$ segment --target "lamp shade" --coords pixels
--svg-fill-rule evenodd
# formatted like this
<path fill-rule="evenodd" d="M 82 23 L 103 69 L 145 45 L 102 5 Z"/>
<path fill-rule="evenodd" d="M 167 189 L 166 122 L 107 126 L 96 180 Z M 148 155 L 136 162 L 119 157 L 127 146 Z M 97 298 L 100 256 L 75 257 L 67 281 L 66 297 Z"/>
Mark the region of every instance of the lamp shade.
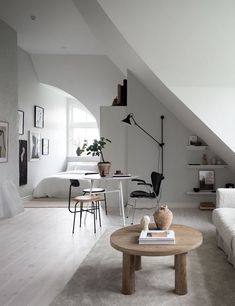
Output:
<path fill-rule="evenodd" d="M 131 120 L 130 119 L 132 118 L 132 114 L 128 114 L 128 116 L 124 119 L 121 121 L 126 123 L 130 125 L 131 125 Z"/>

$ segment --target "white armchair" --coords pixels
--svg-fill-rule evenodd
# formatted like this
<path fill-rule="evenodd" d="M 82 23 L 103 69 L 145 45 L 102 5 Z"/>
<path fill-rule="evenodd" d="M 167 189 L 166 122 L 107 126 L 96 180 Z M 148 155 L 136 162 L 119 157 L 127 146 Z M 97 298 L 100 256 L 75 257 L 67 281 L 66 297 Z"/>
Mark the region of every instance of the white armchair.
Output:
<path fill-rule="evenodd" d="M 217 245 L 227 254 L 228 260 L 235 268 L 235 189 L 223 188 L 218 188 L 216 194 L 216 208 L 213 212 L 212 217 L 213 224 L 216 226 Z"/>
<path fill-rule="evenodd" d="M 235 208 L 235 189 L 233 188 L 218 188 L 216 192 L 216 207 L 219 208 Z"/>

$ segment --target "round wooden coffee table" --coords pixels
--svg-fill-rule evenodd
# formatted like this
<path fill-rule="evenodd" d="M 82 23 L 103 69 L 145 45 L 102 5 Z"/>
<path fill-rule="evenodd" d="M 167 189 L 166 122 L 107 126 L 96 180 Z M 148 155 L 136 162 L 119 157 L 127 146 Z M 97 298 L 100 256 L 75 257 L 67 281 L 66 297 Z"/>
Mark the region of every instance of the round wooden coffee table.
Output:
<path fill-rule="evenodd" d="M 155 244 L 139 244 L 138 239 L 142 229 L 139 224 L 122 228 L 112 233 L 110 240 L 111 246 L 117 250 L 123 252 L 122 282 L 122 294 L 132 294 L 135 290 L 135 270 L 141 270 L 141 256 L 165 256 L 174 255 L 175 259 L 175 293 L 179 295 L 183 295 L 187 293 L 186 257 L 188 252 L 200 246 L 203 240 L 202 233 L 199 231 L 190 227 L 182 225 L 173 225 L 169 228 L 175 231 L 176 244 L 163 245 Z M 156 228 L 155 224 L 151 224 L 149 228 L 152 229 Z"/>

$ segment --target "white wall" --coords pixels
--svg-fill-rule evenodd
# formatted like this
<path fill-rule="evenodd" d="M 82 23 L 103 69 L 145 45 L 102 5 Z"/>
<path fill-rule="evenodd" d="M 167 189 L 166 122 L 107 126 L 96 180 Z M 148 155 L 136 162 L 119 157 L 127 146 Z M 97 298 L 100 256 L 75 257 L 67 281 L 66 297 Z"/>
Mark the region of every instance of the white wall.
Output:
<path fill-rule="evenodd" d="M 234 112 L 234 106 L 229 109 L 223 105 L 229 105 L 233 97 L 231 90 L 234 84 L 233 54 L 234 42 L 231 34 L 234 28 L 230 25 L 234 23 L 233 12 L 234 4 L 231 0 L 226 1 L 226 5 L 220 1 L 199 1 L 195 2 L 183 0 L 173 6 L 172 1 L 148 1 L 148 4 L 140 0 L 130 0 L 123 2 L 121 6 L 119 2 L 102 0 L 92 1 L 73 0 L 83 17 L 89 25 L 96 37 L 100 39 L 108 55 L 121 70 L 130 69 L 153 95 L 186 126 L 206 141 L 230 166 L 235 172 L 235 155 L 231 149 L 233 141 L 225 142 L 233 137 L 234 123 L 227 114 Z M 177 98 L 176 87 L 195 86 L 201 87 L 219 87 L 219 108 L 220 116 L 217 123 L 213 118 L 217 118 L 217 112 L 211 111 L 207 113 L 206 109 L 213 110 L 214 100 L 209 97 L 207 90 L 206 101 L 203 93 L 197 96 L 197 103 L 201 110 L 198 114 L 189 108 L 195 91 L 186 92 L 185 96 L 191 96 L 191 100 Z M 162 29 L 162 24 L 156 25 L 161 20 L 166 28 Z M 209 46 L 203 43 L 206 36 Z M 211 124 L 219 126 L 214 131 Z M 167 74 L 167 80 L 163 75 L 163 69 Z M 225 128 L 227 122 L 232 128 Z M 199 118 L 207 118 L 204 122 Z M 179 96 L 184 94 L 181 89 Z M 204 18 L 194 18 L 199 15 Z M 165 31 L 170 35 L 164 35 Z M 223 70 L 222 75 L 219 69 Z M 218 41 L 214 38 L 218 36 Z"/>
<path fill-rule="evenodd" d="M 235 67 L 234 58 L 235 43 L 234 38 L 235 21 L 234 17 L 235 3 L 233 0 L 179 0 L 175 1 L 169 0 L 150 0 L 146 1 L 138 0 L 128 0 L 124 1 L 108 0 L 98 0 L 103 9 L 129 44 L 142 59 L 161 80 L 165 83 L 172 86 L 223 87 L 234 87 L 234 71 Z M 79 2 L 79 0 L 74 0 L 74 2 Z"/>
<path fill-rule="evenodd" d="M 203 122 L 235 153 L 235 141 L 230 132 L 235 129 L 234 113 L 235 109 L 234 72 L 235 68 L 234 59 L 235 42 L 233 38 L 235 25 L 234 14 L 235 2 L 230 0 L 221 1 L 205 0 L 191 1 L 185 0 L 173 1 L 163 0 L 158 1 L 149 0 L 147 4 L 140 0 L 128 0 L 121 4 L 114 0 L 98 0 L 103 8 L 125 39 L 141 58 L 150 68 L 185 104 Z"/>
<path fill-rule="evenodd" d="M 87 109 L 95 116 L 99 127 L 100 112 L 100 105 L 112 105 L 113 100 L 117 94 L 117 84 L 122 82 L 124 76 L 116 66 L 111 62 L 107 56 L 103 55 L 39 55 L 33 54 L 32 58 L 36 72 L 41 82 L 57 87 L 69 93 L 87 107 Z"/>
<path fill-rule="evenodd" d="M 0 121 L 5 121 L 9 123 L 8 152 L 8 161 L 5 163 L 0 163 L 0 182 L 3 182 L 7 180 L 13 181 L 16 186 L 18 186 L 18 132 L 17 97 L 17 39 L 15 31 L 10 28 L 10 27 L 0 20 Z"/>
<path fill-rule="evenodd" d="M 110 172 L 114 174 L 116 170 L 120 170 L 124 173 L 127 173 L 127 126 L 123 125 L 120 121 L 126 117 L 127 106 L 102 106 L 100 112 L 100 123 L 101 121 L 100 135 L 112 141 L 113 142 L 107 144 L 104 150 L 104 159 L 111 162 L 111 168 Z M 109 205 L 118 207 L 119 200 L 118 193 L 111 193 L 107 194 L 107 198 Z M 123 193 L 124 201 L 127 202 L 127 182 L 123 180 Z M 109 182 L 109 186 L 112 186 L 113 189 L 117 189 L 119 182 Z"/>
<path fill-rule="evenodd" d="M 226 143 L 229 148 L 235 152 L 235 139 L 230 133 L 235 130 L 235 122 L 234 118 L 235 108 L 235 89 L 231 87 L 232 88 L 214 87 L 191 87 L 172 87 L 173 92 L 196 114 L 202 121 L 206 123 L 209 129 L 213 131 L 216 135 Z"/>
<path fill-rule="evenodd" d="M 20 139 L 28 140 L 28 131 L 33 131 L 40 132 L 42 138 L 49 138 L 49 155 L 42 155 L 40 161 L 28 161 L 28 184 L 20 187 L 20 193 L 22 197 L 24 197 L 32 194 L 33 189 L 40 180 L 44 177 L 55 173 L 64 170 L 66 159 L 66 141 L 67 137 L 66 122 L 66 97 L 59 93 L 54 89 L 39 83 L 30 57 L 26 52 L 19 48 L 18 49 L 18 83 L 19 109 L 24 111 L 25 119 L 25 130 L 24 135 L 20 135 Z M 34 104 L 44 108 L 44 128 L 42 129 L 34 127 Z M 17 172 L 18 170 L 18 163 L 17 165 Z"/>
<path fill-rule="evenodd" d="M 164 114 L 164 140 L 165 144 L 164 149 L 164 174 L 165 178 L 162 183 L 162 202 L 191 202 L 208 201 L 211 197 L 193 196 L 189 196 L 184 193 L 191 190 L 194 187 L 198 187 L 198 170 L 186 169 L 187 163 L 198 158 L 195 153 L 185 150 L 188 143 L 188 139 L 190 135 L 194 134 L 189 130 L 170 112 L 144 87 L 130 71 L 128 71 L 128 113 L 134 113 L 137 123 L 141 126 L 155 138 L 160 141 L 161 137 L 160 130 L 160 116 Z M 127 141 L 128 149 L 128 172 L 142 177 L 150 182 L 150 175 L 153 170 L 158 171 L 159 146 L 153 141 L 137 127 L 133 125 L 128 128 L 128 137 Z M 230 169 L 220 169 L 216 171 L 216 186 L 219 187 L 230 181 L 234 183 L 234 177 Z M 201 157 L 199 157 L 199 162 L 201 161 Z"/>

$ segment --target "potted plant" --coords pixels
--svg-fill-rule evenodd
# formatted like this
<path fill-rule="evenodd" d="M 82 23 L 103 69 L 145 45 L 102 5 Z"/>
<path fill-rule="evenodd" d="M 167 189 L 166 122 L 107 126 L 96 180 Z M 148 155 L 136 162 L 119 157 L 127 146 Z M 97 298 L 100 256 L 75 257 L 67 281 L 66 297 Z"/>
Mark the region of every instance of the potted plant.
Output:
<path fill-rule="evenodd" d="M 98 164 L 99 171 L 101 176 L 103 177 L 109 174 L 110 166 L 111 168 L 111 163 L 107 161 L 104 160 L 103 151 L 108 141 L 110 143 L 112 142 L 108 139 L 104 137 L 100 137 L 100 140 L 94 139 L 94 142 L 86 148 L 87 155 L 92 154 L 92 156 L 99 156 L 101 157 L 101 161 Z"/>
<path fill-rule="evenodd" d="M 87 140 L 84 140 L 82 148 L 79 146 L 77 147 L 76 152 L 77 156 L 79 156 L 84 152 L 87 145 Z"/>

